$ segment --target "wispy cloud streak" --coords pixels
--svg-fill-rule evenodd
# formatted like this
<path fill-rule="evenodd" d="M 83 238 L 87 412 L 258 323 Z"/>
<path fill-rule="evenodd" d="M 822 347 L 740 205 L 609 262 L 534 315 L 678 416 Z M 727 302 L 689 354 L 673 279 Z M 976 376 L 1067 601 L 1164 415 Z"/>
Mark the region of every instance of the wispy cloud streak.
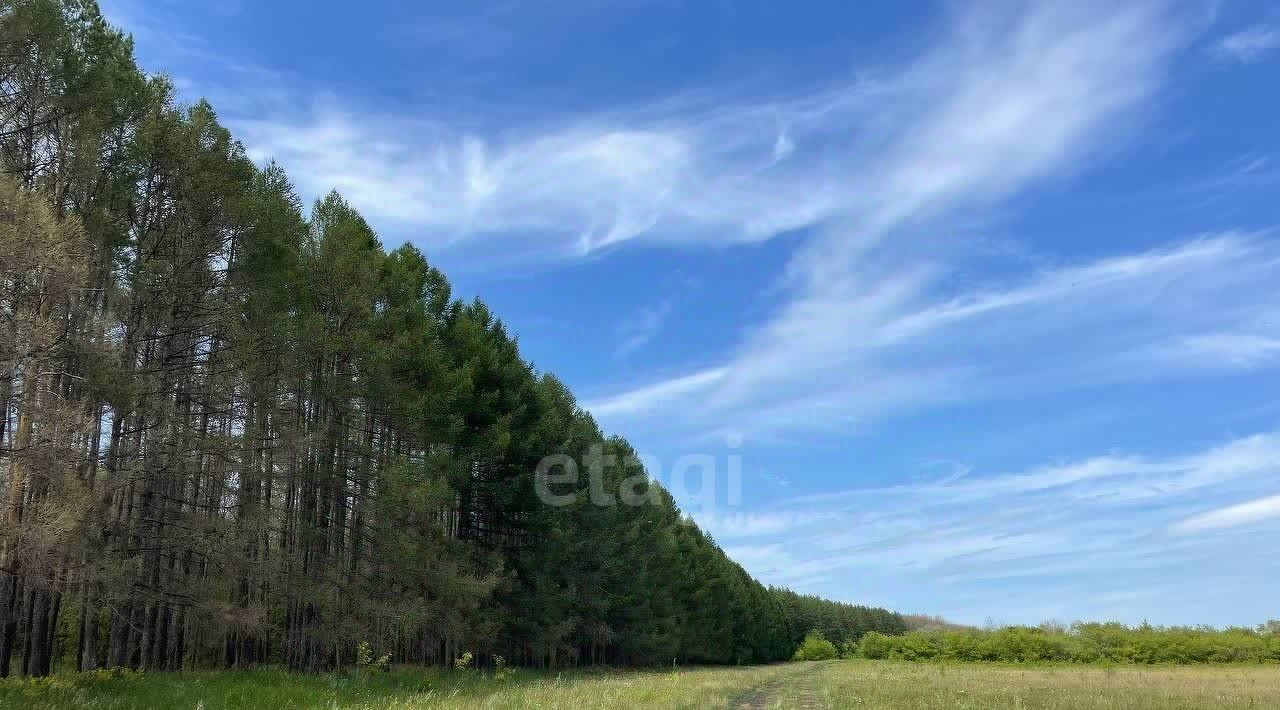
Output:
<path fill-rule="evenodd" d="M 683 427 L 694 421 L 764 433 L 865 422 L 915 408 L 994 397 L 1012 390 L 1023 396 L 1130 381 L 1193 376 L 1272 366 L 1280 362 L 1280 324 L 1265 316 L 1280 306 L 1280 243 L 1254 235 L 1231 233 L 1204 237 L 1162 248 L 1044 270 L 1003 283 L 979 282 L 957 293 L 955 271 L 936 263 L 873 261 L 853 272 L 845 297 L 795 301 L 719 366 L 590 401 L 587 405 L 603 416 L 660 414 L 665 421 L 684 412 Z"/>
<path fill-rule="evenodd" d="M 1124 357 L 1152 359 L 1154 354 L 1135 354 L 1146 347 L 1169 347 L 1169 338 L 1203 336 L 1200 308 L 1177 294 L 1162 304 L 1148 294 L 1186 276 L 1198 290 L 1211 291 L 1219 280 L 1214 270 L 1228 262 L 1245 266 L 1244 280 L 1266 278 L 1247 262 L 1255 247 L 1248 239 L 1226 235 L 1044 271 L 1018 283 L 1001 283 L 999 275 L 969 291 L 956 291 L 957 263 L 941 258 L 951 253 L 941 221 L 947 216 L 994 204 L 1032 186 L 1076 173 L 1137 119 L 1164 82 L 1167 64 L 1185 36 L 1183 24 L 1158 4 L 1137 3 L 1117 8 L 1088 4 L 1039 5 L 1016 12 L 978 11 L 959 19 L 950 38 L 892 78 L 881 77 L 868 88 L 829 102 L 834 109 L 814 112 L 851 132 L 849 159 L 805 189 L 811 222 L 823 222 L 790 260 L 783 283 L 784 301 L 764 322 L 748 331 L 717 377 L 652 384 L 593 402 L 603 414 L 659 409 L 655 391 L 686 398 L 672 404 L 672 411 L 694 412 L 701 422 L 713 411 L 724 427 L 765 431 L 816 420 L 838 428 L 926 403 L 944 403 L 991 391 L 996 378 L 1025 378 L 1031 373 L 1008 368 L 996 340 L 1034 352 L 1077 349 L 1080 328 L 1097 329 L 1121 342 L 1093 339 L 1097 352 L 1075 352 L 1078 361 L 1099 361 L 1093 372 L 1063 371 L 1084 384 L 1122 375 Z M 1237 306 L 1219 313 L 1222 332 L 1235 325 Z M 804 131 L 792 131 L 789 140 L 802 147 Z M 875 141 L 868 141 L 859 127 L 874 127 Z M 628 406 L 641 394 L 645 408 Z M 782 186 L 806 185 L 805 180 L 788 180 Z"/>
<path fill-rule="evenodd" d="M 1213 46 L 1214 51 L 1220 58 L 1233 60 L 1243 63 L 1251 63 L 1259 60 L 1265 55 L 1280 48 L 1280 29 L 1273 25 L 1264 24 L 1250 27 L 1224 37 Z"/>
<path fill-rule="evenodd" d="M 528 129 L 482 130 L 479 122 L 438 115 L 359 111 L 325 98 L 304 99 L 292 111 L 277 104 L 258 115 L 228 117 L 256 156 L 277 158 L 299 177 L 303 191 L 315 195 L 337 186 L 372 218 L 414 228 L 422 240 L 441 242 L 502 239 L 544 254 L 578 254 L 637 239 L 674 243 L 759 241 L 835 218 L 855 214 L 865 230 L 879 230 L 945 207 L 955 199 L 995 199 L 1080 151 L 1101 124 L 1149 94 L 1158 82 L 1162 61 L 1180 37 L 1157 4 L 1126 4 L 1122 10 L 1064 2 L 1019 13 L 983 12 L 957 18 L 952 40 L 905 67 L 873 70 L 827 88 L 773 100 L 679 99 L 627 110 L 603 109 L 593 115 L 531 120 Z"/>
<path fill-rule="evenodd" d="M 1273 519 L 1280 518 L 1280 494 L 1258 499 L 1240 504 L 1228 506 L 1191 517 L 1176 525 L 1175 530 L 1182 532 L 1195 532 L 1236 527 Z"/>
<path fill-rule="evenodd" d="M 832 579 L 857 578 L 864 594 L 872 594 L 883 580 L 899 595 L 911 595 L 916 586 L 948 585 L 947 599 L 960 599 L 963 590 L 1001 579 L 1006 585 L 1025 579 L 1051 580 L 1052 586 L 1040 592 L 1044 602 L 1079 610 L 1081 593 L 1102 594 L 1156 572 L 1233 563 L 1242 542 L 1271 539 L 1280 516 L 1280 496 L 1274 495 L 1274 482 L 1280 471 L 1280 434 L 1268 432 L 1234 439 L 1196 451 L 1170 455 L 1110 454 L 999 474 L 970 473 L 964 477 L 878 487 L 866 487 L 784 500 L 751 515 L 763 520 L 804 520 L 804 524 L 729 539 L 729 550 L 754 573 L 771 582 L 821 589 Z M 1022 617 L 1028 600 L 1012 600 L 1008 612 L 1026 622 L 1040 619 Z"/>

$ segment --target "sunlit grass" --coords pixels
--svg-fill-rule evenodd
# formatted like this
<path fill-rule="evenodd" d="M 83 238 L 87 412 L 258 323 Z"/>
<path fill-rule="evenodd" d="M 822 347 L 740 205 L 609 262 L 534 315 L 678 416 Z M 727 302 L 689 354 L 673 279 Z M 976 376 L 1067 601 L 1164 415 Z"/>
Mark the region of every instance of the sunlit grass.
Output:
<path fill-rule="evenodd" d="M 1045 666 L 1008 666 L 984 664 L 937 664 L 877 661 L 843 661 L 831 663 L 771 698 L 768 708 L 792 710 L 804 707 L 841 709 L 982 710 L 1038 709 L 1043 710 L 1223 710 L 1280 708 L 1280 666 L 1115 667 Z"/>
<path fill-rule="evenodd" d="M 30 710 L 73 708 L 112 710 L 159 708 L 217 710 L 234 708 L 301 709 L 305 708 L 401 710 L 483 708 L 499 710 L 564 710 L 586 708 L 686 708 L 765 707 L 783 710 L 806 708 L 909 710 L 1162 710 L 1280 708 L 1280 666 L 1127 667 L 1009 666 L 986 664 L 937 664 L 858 660 L 754 667 L 648 671 L 606 671 L 553 674 L 518 671 L 500 682 L 487 673 L 405 669 L 382 673 L 304 676 L 276 670 L 166 674 L 66 674 L 44 680 L 0 680 L 0 708 Z"/>
<path fill-rule="evenodd" d="M 311 708 L 418 710 L 428 708 L 558 709 L 643 707 L 690 708 L 724 707 L 732 699 L 797 667 L 780 666 L 652 671 L 608 671 L 555 674 L 519 672 L 500 682 L 486 673 L 400 669 L 391 673 L 303 676 L 272 670 L 245 672 L 204 672 L 177 674 L 129 674 L 114 678 L 104 674 L 68 674 L 40 680 L 0 680 L 0 707 L 39 710 L 47 708 L 92 708 L 96 710 L 126 710 L 149 708 L 199 708 L 206 710 L 245 708 L 280 710 Z"/>

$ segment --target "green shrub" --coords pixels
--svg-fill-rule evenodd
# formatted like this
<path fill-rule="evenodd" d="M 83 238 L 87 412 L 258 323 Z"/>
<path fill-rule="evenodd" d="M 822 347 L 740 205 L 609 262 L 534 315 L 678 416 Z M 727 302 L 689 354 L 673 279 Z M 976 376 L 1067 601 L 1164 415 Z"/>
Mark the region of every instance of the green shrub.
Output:
<path fill-rule="evenodd" d="M 495 667 L 494 672 L 494 679 L 499 682 L 506 682 L 513 675 L 513 670 L 508 666 L 504 657 L 496 654 L 493 658 Z"/>
<path fill-rule="evenodd" d="M 1280 635 L 1267 629 L 1234 628 L 1221 630 L 1204 627 L 1155 627 L 1148 625 L 1129 627 L 1119 624 L 1078 623 L 1069 628 L 1055 627 L 1008 627 L 991 630 L 966 629 L 917 631 L 891 636 L 872 632 L 865 635 L 856 649 L 856 656 L 873 659 L 981 661 L 1019 663 L 1066 662 L 1073 663 L 1145 664 L 1280 663 Z"/>
<path fill-rule="evenodd" d="M 918 632 L 905 634 L 896 640 L 890 652 L 890 657 L 901 660 L 916 661 L 933 660 L 942 655 L 943 648 L 942 639 L 932 633 Z"/>
<path fill-rule="evenodd" d="M 865 658 L 872 659 L 888 659 L 893 649 L 895 637 L 891 637 L 877 632 L 869 632 L 863 636 L 859 644 L 860 655 Z"/>
<path fill-rule="evenodd" d="M 821 632 L 813 631 L 807 635 L 793 656 L 793 660 L 800 661 L 812 661 L 827 660 L 837 658 L 838 654 L 835 646 L 831 641 L 827 640 Z"/>
<path fill-rule="evenodd" d="M 390 654 L 385 654 L 379 657 L 375 658 L 370 645 L 367 641 L 361 641 L 357 643 L 356 654 L 356 665 L 358 669 L 367 671 L 372 670 L 387 672 L 390 670 L 391 658 Z"/>

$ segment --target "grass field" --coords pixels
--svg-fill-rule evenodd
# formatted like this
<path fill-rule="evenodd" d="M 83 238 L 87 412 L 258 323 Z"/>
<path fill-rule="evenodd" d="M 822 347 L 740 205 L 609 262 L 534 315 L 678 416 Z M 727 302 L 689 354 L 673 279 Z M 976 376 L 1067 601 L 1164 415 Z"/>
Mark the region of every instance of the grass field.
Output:
<path fill-rule="evenodd" d="M 1119 667 L 958 665 L 873 661 L 839 661 L 823 663 L 818 671 L 798 676 L 756 707 L 792 710 L 796 708 L 950 710 L 1087 710 L 1280 709 L 1280 666 Z"/>
<path fill-rule="evenodd" d="M 57 708 L 87 708 L 111 710 L 200 708 L 206 710 L 265 708 L 271 710 L 320 709 L 439 709 L 483 708 L 522 710 L 527 708 L 552 709 L 651 707 L 696 709 L 723 707 L 756 684 L 769 682 L 795 669 L 790 664 L 765 667 L 722 668 L 673 671 L 619 671 L 554 674 L 515 673 L 503 682 L 479 672 L 400 670 L 387 674 L 324 676 L 297 676 L 278 671 L 232 672 L 206 672 L 106 678 L 92 674 L 56 676 L 38 681 L 0 680 L 0 709 L 42 710 Z"/>
<path fill-rule="evenodd" d="M 501 682 L 481 673 L 426 672 L 410 670 L 364 676 L 294 676 L 275 671 L 140 676 L 66 675 L 38 681 L 0 680 L 0 709 L 42 710 L 48 708 L 92 708 L 102 710 L 157 708 L 177 708 L 362 709 L 491 708 L 495 709 L 664 708 L 741 708 L 766 709 L 831 708 L 939 710 L 1049 710 L 1280 709 L 1280 667 L 1247 666 L 1144 668 L 1040 667 L 922 664 L 873 661 L 834 661 L 757 667 L 651 671 L 594 672 L 557 675 L 518 673 Z"/>

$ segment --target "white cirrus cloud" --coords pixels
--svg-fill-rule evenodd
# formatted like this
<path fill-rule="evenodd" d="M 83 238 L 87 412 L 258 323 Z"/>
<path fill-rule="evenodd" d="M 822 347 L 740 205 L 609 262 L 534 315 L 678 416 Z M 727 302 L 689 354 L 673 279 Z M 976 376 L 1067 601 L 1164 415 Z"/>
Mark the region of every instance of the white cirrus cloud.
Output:
<path fill-rule="evenodd" d="M 527 120 L 527 127 L 495 131 L 456 116 L 360 109 L 328 97 L 273 102 L 250 115 L 228 115 L 227 121 L 257 158 L 274 157 L 291 170 L 304 194 L 317 195 L 336 187 L 377 224 L 399 224 L 434 244 L 498 239 L 538 253 L 581 254 L 634 239 L 685 244 L 759 241 L 835 218 L 855 217 L 863 230 L 879 231 L 962 202 L 996 199 L 1056 170 L 1104 137 L 1101 130 L 1152 93 L 1160 82 L 1165 60 L 1182 40 L 1181 23 L 1159 3 L 1096 4 L 1067 2 L 955 16 L 949 39 L 906 66 L 872 69 L 851 80 L 781 98 L 728 99 L 680 97 L 646 106 Z"/>
<path fill-rule="evenodd" d="M 1277 297 L 1275 249 L 1250 235 L 1225 234 L 1013 276 L 942 258 L 958 248 L 943 237 L 943 218 L 993 205 L 1035 185 L 1077 173 L 1138 119 L 1164 83 L 1169 62 L 1186 37 L 1186 24 L 1160 4 L 1138 3 L 1115 7 L 1083 3 L 1035 5 L 1016 12 L 976 11 L 959 19 L 949 38 L 897 74 L 877 79 L 808 113 L 831 135 L 839 125 L 852 137 L 826 161 L 808 161 L 806 171 L 775 182 L 782 194 L 799 185 L 807 220 L 778 222 L 817 224 L 791 257 L 780 285 L 783 301 L 763 322 L 748 330 L 709 378 L 688 374 L 595 398 L 593 411 L 603 416 L 655 414 L 671 424 L 682 414 L 704 426 L 774 434 L 780 427 L 819 426 L 842 428 L 906 409 L 1070 381 L 1085 384 L 1186 368 L 1195 347 L 1205 351 L 1233 336 L 1272 337 L 1266 323 L 1244 332 L 1246 300 Z M 788 138 L 802 154 L 807 142 L 802 120 L 788 123 Z M 957 288 L 972 272 L 988 274 L 975 287 Z M 1247 356 L 1253 364 L 1271 360 L 1265 349 Z M 741 225 L 740 235 L 768 233 Z M 1219 290 L 1232 282 L 1242 290 L 1224 294 Z M 1021 348 L 1021 367 L 1008 354 Z M 790 154 L 775 165 L 791 165 Z"/>
<path fill-rule="evenodd" d="M 822 427 L 842 428 L 922 407 L 1016 395 L 1024 398 L 1065 389 L 1237 371 L 1280 364 L 1280 323 L 1266 316 L 1280 306 L 1280 244 L 1259 234 L 1223 233 L 1140 252 L 1050 268 L 1006 278 L 988 276 L 956 289 L 956 269 L 913 257 L 870 258 L 852 268 L 836 292 L 797 299 L 751 334 L 719 365 L 592 399 L 585 406 L 604 418 L 716 430 L 732 428 L 759 435 Z"/>
<path fill-rule="evenodd" d="M 798 524 L 760 525 L 758 533 L 731 540 L 728 549 L 750 572 L 769 583 L 789 585 L 808 591 L 834 590 L 861 600 L 891 599 L 896 608 L 930 609 L 964 619 L 964 609 L 935 607 L 935 587 L 947 584 L 946 598 L 953 603 L 969 591 L 984 597 L 974 608 L 991 610 L 992 580 L 1002 580 L 1012 590 L 1022 581 L 1038 579 L 1050 582 L 1037 592 L 1037 601 L 1061 606 L 1068 614 L 1086 611 L 1081 598 L 1111 593 L 1115 586 L 1147 580 L 1161 570 L 1237 568 L 1258 553 L 1242 543 L 1255 531 L 1249 526 L 1280 522 L 1280 496 L 1274 495 L 1274 482 L 1280 471 L 1280 432 L 1269 431 L 1235 438 L 1194 450 L 1159 455 L 1119 453 L 1042 464 L 1002 474 L 971 471 L 965 476 L 798 496 L 747 511 L 721 513 L 721 517 L 766 521 L 803 521 Z M 1023 622 L 1041 620 L 1022 608 L 1030 601 L 1011 590 L 1004 612 Z M 859 581 L 856 591 L 827 586 L 850 577 Z M 1161 593 L 1193 597 L 1201 592 L 1181 587 Z M 1189 534 L 1218 530 L 1220 536 Z M 1250 566 L 1261 579 L 1269 573 Z M 859 471 L 845 471 L 846 477 L 857 478 Z"/>
<path fill-rule="evenodd" d="M 1224 37 L 1213 45 L 1213 50 L 1219 57 L 1246 63 L 1252 63 L 1280 47 L 1280 28 L 1264 24 L 1247 28 Z"/>
<path fill-rule="evenodd" d="M 1180 522 L 1173 528 L 1179 532 L 1194 532 L 1237 527 L 1280 518 L 1280 494 L 1254 500 L 1244 503 L 1227 506 L 1196 515 Z"/>
<path fill-rule="evenodd" d="M 615 333 L 619 341 L 615 351 L 618 356 L 625 356 L 643 347 L 655 338 L 665 323 L 672 310 L 672 303 L 668 300 L 655 305 L 645 307 L 619 322 L 615 328 Z"/>
<path fill-rule="evenodd" d="M 629 415 L 648 413 L 668 406 L 673 402 L 712 386 L 725 376 L 726 369 L 713 367 L 641 387 L 604 399 L 584 403 L 582 407 L 599 416 Z"/>
<path fill-rule="evenodd" d="M 1253 239 L 1224 236 L 1050 269 L 1021 278 L 997 274 L 972 289 L 957 289 L 958 264 L 913 255 L 904 245 L 929 242 L 931 254 L 949 249 L 940 226 L 947 217 L 1003 202 L 1029 188 L 1081 172 L 1140 121 L 1194 27 L 1180 4 L 1152 1 L 1117 4 L 1097 2 L 1010 3 L 948 14 L 934 44 L 904 64 L 866 68 L 859 75 L 773 97 L 684 96 L 641 106 L 496 121 L 416 107 L 374 109 L 331 96 L 306 96 L 278 86 L 255 102 L 229 90 L 224 118 L 257 159 L 278 158 L 309 197 L 337 187 L 377 225 L 437 246 L 572 256 L 635 240 L 680 245 L 761 241 L 804 229 L 777 290 L 783 299 L 765 320 L 743 333 L 737 347 L 665 380 L 602 393 L 587 404 L 601 418 L 656 416 L 688 428 L 671 410 L 692 416 L 705 428 L 769 431 L 801 421 L 841 428 L 910 408 L 1026 387 L 1030 368 L 1008 367 L 1001 349 L 1013 345 L 1046 358 L 1044 379 L 1103 381 L 1141 370 L 1189 369 L 1220 361 L 1251 368 L 1274 361 L 1273 332 L 1267 323 L 1245 323 L 1241 302 L 1219 288 L 1243 292 L 1276 276 Z M 620 351 L 632 351 L 657 331 L 660 317 L 620 334 Z M 1192 288 L 1162 304 L 1146 296 L 1184 276 Z M 1077 341 L 1085 328 L 1098 337 Z"/>

